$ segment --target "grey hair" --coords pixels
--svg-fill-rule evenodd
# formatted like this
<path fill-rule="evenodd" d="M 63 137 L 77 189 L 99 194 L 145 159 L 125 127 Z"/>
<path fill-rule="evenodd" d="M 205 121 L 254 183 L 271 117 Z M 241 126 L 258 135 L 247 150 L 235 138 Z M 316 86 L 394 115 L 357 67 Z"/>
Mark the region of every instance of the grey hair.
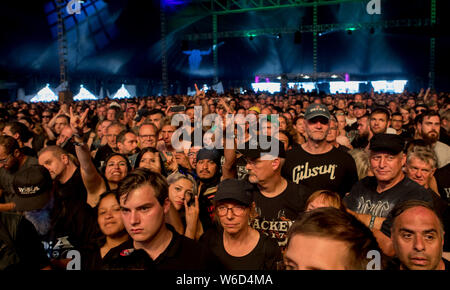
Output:
<path fill-rule="evenodd" d="M 415 157 L 431 165 L 433 169 L 437 168 L 438 163 L 437 158 L 435 152 L 427 147 L 421 146 L 415 146 L 407 153 L 407 157 L 406 161 L 408 165 L 414 157 Z"/>
<path fill-rule="evenodd" d="M 174 183 L 181 179 L 186 179 L 192 182 L 193 186 L 193 187 L 192 191 L 194 195 L 197 195 L 198 188 L 197 183 L 193 177 L 191 175 L 187 174 L 183 174 L 179 172 L 176 172 L 171 174 L 167 177 L 167 181 L 169 185 L 174 184 Z"/>
<path fill-rule="evenodd" d="M 352 156 L 355 161 L 355 162 L 357 169 L 358 179 L 360 180 L 368 175 L 369 169 L 369 157 L 368 153 L 361 149 L 353 149 L 348 152 L 351 156 Z"/>

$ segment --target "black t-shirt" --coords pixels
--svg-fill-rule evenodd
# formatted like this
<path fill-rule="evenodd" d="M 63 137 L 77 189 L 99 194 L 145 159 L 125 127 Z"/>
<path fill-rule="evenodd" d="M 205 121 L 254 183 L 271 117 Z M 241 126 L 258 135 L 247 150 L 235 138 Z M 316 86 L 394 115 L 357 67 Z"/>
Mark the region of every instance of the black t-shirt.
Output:
<path fill-rule="evenodd" d="M 129 248 L 128 240 L 117 246 L 117 247 L 112 248 L 102 259 L 100 251 L 101 247 L 99 244 L 93 244 L 90 246 L 83 248 L 81 254 L 82 258 L 81 260 L 82 264 L 81 269 L 84 270 L 103 270 L 104 266 L 110 259 L 114 259 L 114 251 L 119 252 L 119 253 L 128 248 Z"/>
<path fill-rule="evenodd" d="M 34 226 L 27 220 L 23 217 L 13 213 L 0 213 L 0 238 L 0 265 L 1 267 L 3 259 L 8 259 L 8 249 L 14 251 L 18 258 L 18 262 L 12 264 L 8 262 L 9 265 L 0 270 L 39 270 L 50 265 L 50 261 L 47 257 L 38 234 Z M 7 229 L 11 227 L 11 225 L 3 224 L 10 222 L 17 222 L 15 234 L 10 233 Z"/>
<path fill-rule="evenodd" d="M 223 236 L 223 230 L 211 229 L 201 237 L 200 242 L 212 251 L 212 252 L 224 266 L 226 270 L 233 270 L 237 271 L 246 270 L 276 270 L 277 262 L 282 261 L 282 255 L 279 247 L 276 241 L 262 234 L 260 234 L 259 240 L 255 248 L 251 252 L 244 256 L 240 257 L 234 257 L 227 253 L 224 247 Z"/>
<path fill-rule="evenodd" d="M 16 172 L 12 172 L 4 168 L 0 168 L 0 189 L 4 190 L 2 196 L 1 194 L 0 202 L 10 202 L 12 198 L 12 197 L 15 193 L 13 185 L 14 176 L 17 174 L 20 175 L 22 171 L 34 165 L 38 165 L 38 159 L 34 157 L 28 156 L 27 157 L 24 163 Z"/>
<path fill-rule="evenodd" d="M 358 180 L 356 165 L 354 159 L 347 153 L 334 147 L 329 152 L 322 154 L 311 154 L 307 152 L 301 147 L 288 151 L 286 155 L 286 162 L 283 168 L 283 176 L 289 181 L 306 186 L 311 193 L 315 191 L 325 189 L 339 193 L 342 197 L 349 192 L 351 188 Z"/>
<path fill-rule="evenodd" d="M 64 199 L 60 196 L 55 196 L 53 208 L 50 213 L 51 225 L 50 231 L 41 237 L 48 256 L 52 259 L 66 259 L 68 251 L 73 249 L 77 250 L 81 250 L 88 245 L 94 240 L 99 238 L 101 234 L 98 224 L 96 210 L 88 205 L 86 202 L 77 202 L 73 199 L 69 198 Z"/>
<path fill-rule="evenodd" d="M 278 244 L 282 249 L 286 246 L 287 240 L 287 232 L 290 227 L 304 209 L 306 200 L 310 192 L 302 185 L 296 184 L 288 181 L 286 189 L 278 196 L 270 198 L 264 196 L 256 189 L 253 196 L 256 208 L 257 217 L 251 221 L 251 226 L 258 231 L 267 235 L 273 239 L 277 240 Z"/>
<path fill-rule="evenodd" d="M 124 244 L 125 251 L 120 249 L 123 247 L 111 249 L 111 255 L 107 262 L 104 258 L 104 269 L 113 270 L 145 269 L 168 270 L 179 270 L 183 271 L 194 270 L 220 270 L 222 266 L 211 252 L 206 248 L 194 241 L 178 234 L 171 226 L 166 224 L 167 228 L 172 232 L 173 236 L 171 241 L 166 249 L 153 261 L 143 249 L 138 250 L 134 249 L 133 242 L 131 239 Z"/>
<path fill-rule="evenodd" d="M 62 199 L 71 200 L 75 202 L 87 203 L 87 191 L 85 187 L 82 179 L 80 170 L 77 168 L 70 179 L 63 184 L 57 182 L 56 188 L 56 192 L 58 196 L 64 198 Z"/>
<path fill-rule="evenodd" d="M 409 200 L 421 200 L 432 203 L 434 202 L 433 196 L 431 192 L 405 176 L 397 185 L 381 193 L 376 192 L 378 182 L 377 181 L 375 176 L 368 176 L 354 185 L 350 193 L 344 197 L 344 202 L 347 208 L 357 213 L 372 215 L 379 217 L 387 217 L 391 210 L 399 203 Z"/>

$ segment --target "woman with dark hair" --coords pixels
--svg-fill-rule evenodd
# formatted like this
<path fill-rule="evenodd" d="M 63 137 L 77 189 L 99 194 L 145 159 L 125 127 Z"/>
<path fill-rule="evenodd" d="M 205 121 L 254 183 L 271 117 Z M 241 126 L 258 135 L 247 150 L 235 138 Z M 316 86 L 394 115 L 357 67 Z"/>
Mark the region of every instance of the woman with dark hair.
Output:
<path fill-rule="evenodd" d="M 96 207 L 98 203 L 101 194 L 112 189 L 113 190 L 117 188 L 118 184 L 128 173 L 131 169 L 128 158 L 118 153 L 113 153 L 107 157 L 103 166 L 100 174 L 94 164 L 87 144 L 83 142 L 82 136 L 84 127 L 86 123 L 88 111 L 87 110 L 80 116 L 74 114 L 71 107 L 70 109 L 70 125 L 75 133 L 73 137 L 75 142 L 74 143 L 78 160 L 79 160 L 82 179 L 87 191 L 87 203 L 92 207 Z"/>
<path fill-rule="evenodd" d="M 145 168 L 151 170 L 152 172 L 159 173 L 164 176 L 167 176 L 167 174 L 164 166 L 161 160 L 161 153 L 157 150 L 156 149 L 151 147 L 147 147 L 147 148 L 142 149 L 139 153 L 136 158 L 135 164 L 135 168 Z"/>
<path fill-rule="evenodd" d="M 97 270 L 102 269 L 104 261 L 107 261 L 109 251 L 114 248 L 119 247 L 125 243 L 130 238 L 121 219 L 120 206 L 117 200 L 115 191 L 107 191 L 100 196 L 99 202 L 96 208 L 97 212 L 97 219 L 98 225 L 103 235 L 98 239 L 89 247 L 86 250 L 83 256 L 82 263 L 82 270 Z"/>

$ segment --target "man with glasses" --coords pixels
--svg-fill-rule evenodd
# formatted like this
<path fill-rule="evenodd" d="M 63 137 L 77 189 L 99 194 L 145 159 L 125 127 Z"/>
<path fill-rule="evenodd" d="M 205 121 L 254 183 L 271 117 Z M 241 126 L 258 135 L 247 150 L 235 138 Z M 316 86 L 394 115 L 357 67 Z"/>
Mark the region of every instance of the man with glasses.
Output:
<path fill-rule="evenodd" d="M 256 186 L 253 197 L 257 216 L 252 220 L 251 225 L 254 229 L 267 234 L 268 236 L 277 240 L 279 246 L 283 249 L 286 244 L 286 234 L 290 226 L 297 217 L 299 213 L 303 211 L 305 206 L 305 201 L 309 193 L 307 189 L 303 186 L 286 179 L 281 176 L 281 172 L 286 156 L 283 143 L 275 138 L 261 136 L 255 150 L 251 148 L 248 141 L 244 149 L 238 151 L 244 155 L 247 164 L 246 168 L 248 172 L 248 181 Z M 270 147 L 265 150 L 261 145 L 261 140 L 268 140 Z"/>
<path fill-rule="evenodd" d="M 139 142 L 139 147 L 141 150 L 145 148 L 156 148 L 158 134 L 158 130 L 156 126 L 152 123 L 150 123 L 144 122 L 139 128 L 139 134 L 138 138 Z"/>
<path fill-rule="evenodd" d="M 307 137 L 307 141 L 300 146 L 291 150 L 286 153 L 286 163 L 283 169 L 283 177 L 298 184 L 302 184 L 309 188 L 312 192 L 321 189 L 325 189 L 337 192 L 343 197 L 350 190 L 352 186 L 358 179 L 355 161 L 349 154 L 338 149 L 328 143 L 326 139 L 330 128 L 330 114 L 326 106 L 319 104 L 312 104 L 307 109 L 305 115 L 304 124 Z"/>
<path fill-rule="evenodd" d="M 15 193 L 13 185 L 13 181 L 15 176 L 20 175 L 23 171 L 30 167 L 35 165 L 39 165 L 37 158 L 25 155 L 21 152 L 18 143 L 13 137 L 4 135 L 0 137 L 0 189 L 3 193 L 0 198 L 0 203 L 8 203 L 12 201 L 14 197 Z"/>

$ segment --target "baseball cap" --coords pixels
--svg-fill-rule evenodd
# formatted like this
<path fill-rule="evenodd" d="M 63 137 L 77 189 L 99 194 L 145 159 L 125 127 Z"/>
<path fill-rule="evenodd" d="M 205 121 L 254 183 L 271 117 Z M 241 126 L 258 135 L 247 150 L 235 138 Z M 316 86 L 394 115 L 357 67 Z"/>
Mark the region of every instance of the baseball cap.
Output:
<path fill-rule="evenodd" d="M 261 111 L 259 107 L 254 106 L 254 107 L 249 108 L 249 111 L 253 111 L 258 113 L 259 115 L 261 112 Z"/>
<path fill-rule="evenodd" d="M 244 180 L 230 179 L 226 179 L 219 183 L 217 191 L 215 194 L 214 201 L 231 200 L 237 201 L 243 205 L 250 206 L 253 201 L 253 196 L 252 191 L 253 187 L 251 184 Z"/>
<path fill-rule="evenodd" d="M 329 111 L 326 105 L 322 104 L 317 104 L 313 103 L 315 104 L 310 104 L 307 108 L 305 114 L 305 119 L 308 120 L 319 116 L 324 117 L 328 119 L 330 119 L 331 116 Z"/>
<path fill-rule="evenodd" d="M 48 171 L 45 167 L 36 164 L 18 172 L 14 177 L 13 182 L 14 194 L 11 201 L 16 204 L 15 210 L 20 211 L 30 211 L 44 208 L 47 203 L 49 202 L 51 197 L 52 181 L 51 177 Z"/>
<path fill-rule="evenodd" d="M 374 135 L 370 141 L 369 149 L 374 152 L 386 151 L 394 155 L 396 155 L 404 150 L 404 139 L 398 135 L 394 134 L 389 134 L 381 133 L 383 134 L 378 134 Z"/>
<path fill-rule="evenodd" d="M 246 157 L 251 159 L 255 159 L 263 157 L 265 155 L 271 155 L 275 157 L 286 158 L 286 153 L 284 147 L 284 143 L 277 139 L 270 136 L 259 135 L 259 140 L 267 140 L 267 143 L 271 143 L 270 144 L 269 148 L 262 148 L 261 143 L 254 139 L 252 139 L 245 143 L 244 149 L 238 149 L 237 151 L 242 154 Z"/>

